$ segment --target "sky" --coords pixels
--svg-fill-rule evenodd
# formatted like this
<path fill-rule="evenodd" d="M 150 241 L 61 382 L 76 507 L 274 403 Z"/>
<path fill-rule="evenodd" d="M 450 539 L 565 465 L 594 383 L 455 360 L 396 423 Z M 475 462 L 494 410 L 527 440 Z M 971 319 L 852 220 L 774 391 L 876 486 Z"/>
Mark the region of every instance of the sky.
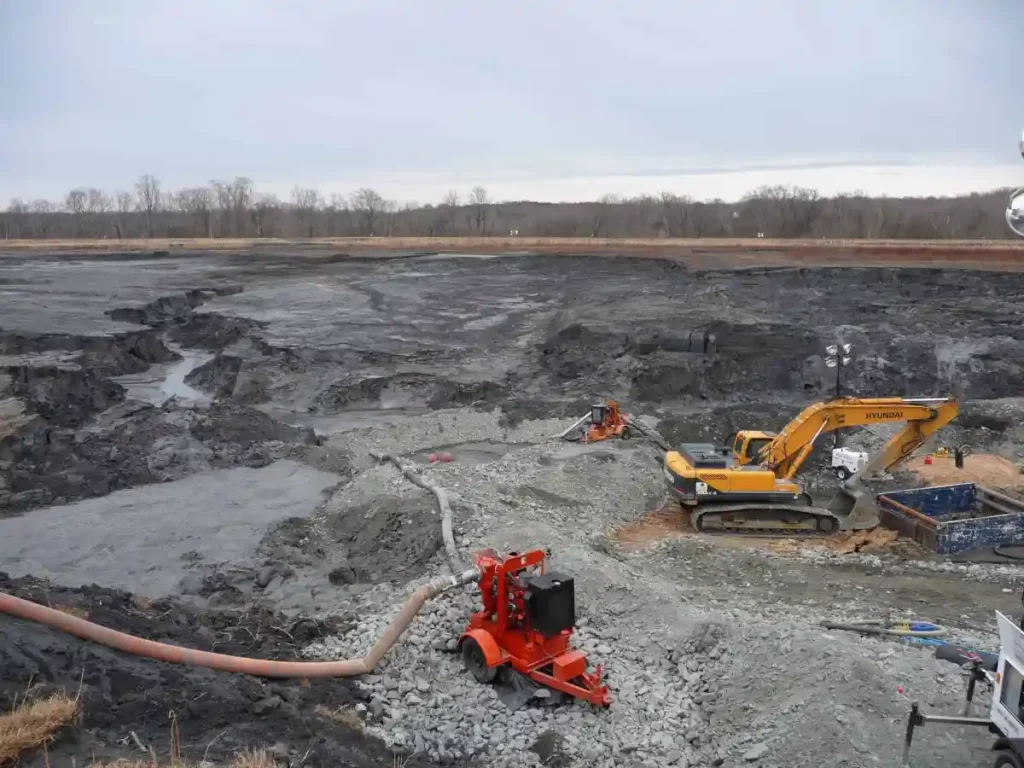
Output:
<path fill-rule="evenodd" d="M 870 0 L 835 2 L 808 0 L 533 0 L 329 0 L 5 0 L 0 3 L 0 206 L 12 197 L 59 199 L 76 185 L 130 190 L 139 174 L 154 174 L 167 190 L 243 175 L 286 200 L 294 184 L 316 187 L 327 196 L 370 186 L 396 201 L 437 202 L 447 190 L 486 186 L 493 199 L 575 200 L 666 191 L 702 198 L 734 199 L 762 184 L 797 184 L 828 193 L 859 190 L 874 194 L 952 194 L 1024 184 L 1018 144 L 1024 123 L 1024 4 L 1017 0 Z"/>

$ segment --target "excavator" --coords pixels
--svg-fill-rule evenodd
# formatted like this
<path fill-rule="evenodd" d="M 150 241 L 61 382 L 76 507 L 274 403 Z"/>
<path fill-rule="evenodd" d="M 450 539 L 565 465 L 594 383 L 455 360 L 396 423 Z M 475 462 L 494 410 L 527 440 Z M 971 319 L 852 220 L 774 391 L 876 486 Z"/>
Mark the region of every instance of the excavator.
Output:
<path fill-rule="evenodd" d="M 744 430 L 734 434 L 725 448 L 703 443 L 686 443 L 664 454 L 664 474 L 674 496 L 689 513 L 691 524 L 696 531 L 751 533 L 832 533 L 849 520 L 863 494 L 858 485 L 861 477 L 891 468 L 914 453 L 929 437 L 959 415 L 959 404 L 954 398 L 845 398 L 810 405 L 778 433 Z M 816 507 L 811 496 L 793 479 L 813 449 L 816 440 L 823 434 L 842 428 L 905 422 L 905 426 L 869 462 L 843 485 L 827 508 Z"/>

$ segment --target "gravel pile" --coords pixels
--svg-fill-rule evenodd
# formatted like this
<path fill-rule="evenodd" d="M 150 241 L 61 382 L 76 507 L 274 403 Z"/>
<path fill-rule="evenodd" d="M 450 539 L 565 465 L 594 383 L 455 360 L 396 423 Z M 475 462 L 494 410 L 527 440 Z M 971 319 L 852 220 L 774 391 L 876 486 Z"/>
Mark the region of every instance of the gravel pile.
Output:
<path fill-rule="evenodd" d="M 464 668 L 455 646 L 471 612 L 479 607 L 475 589 L 436 601 L 420 615 L 404 640 L 373 675 L 356 681 L 370 699 L 360 709 L 371 731 L 397 750 L 414 751 L 440 760 L 475 757 L 497 766 L 538 766 L 551 761 L 551 754 L 544 755 L 546 741 L 555 741 L 554 750 L 566 765 L 707 765 L 725 757 L 708 726 L 711 710 L 718 699 L 715 677 L 708 666 L 720 653 L 718 642 L 723 633 L 716 625 L 694 625 L 688 636 L 672 639 L 658 632 L 639 636 L 625 608 L 582 614 L 574 644 L 605 665 L 615 702 L 606 712 L 582 702 L 556 703 L 544 693 L 514 711 L 500 701 L 498 687 L 478 684 Z M 309 654 L 332 659 L 363 654 L 391 619 L 390 614 L 368 614 L 350 633 L 309 648 Z"/>

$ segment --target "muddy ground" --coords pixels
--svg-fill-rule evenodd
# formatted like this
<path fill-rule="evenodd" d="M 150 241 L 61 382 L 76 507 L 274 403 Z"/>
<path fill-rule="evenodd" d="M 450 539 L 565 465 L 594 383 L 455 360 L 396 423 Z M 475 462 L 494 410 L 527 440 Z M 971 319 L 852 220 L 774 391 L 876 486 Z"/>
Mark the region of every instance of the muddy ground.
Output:
<path fill-rule="evenodd" d="M 439 524 L 428 497 L 368 456 L 371 450 L 393 451 L 420 465 L 451 492 L 461 548 L 551 546 L 558 567 L 576 574 L 582 645 L 607 668 L 618 702 L 608 713 L 573 704 L 508 711 L 491 690 L 469 683 L 450 647 L 476 602 L 471 589 L 438 601 L 370 680 L 307 684 L 246 679 L 130 659 L 10 619 L 0 619 L 0 692 L 6 705 L 31 684 L 84 687 L 85 715 L 79 731 L 56 742 L 49 757 L 131 755 L 130 731 L 159 750 L 167 747 L 167 711 L 175 711 L 190 754 L 218 759 L 242 745 L 271 746 L 295 765 L 390 765 L 395 754 L 435 763 L 610 765 L 895 765 L 908 691 L 930 707 L 957 710 L 962 680 L 921 648 L 824 633 L 821 618 L 912 613 L 953 625 L 964 642 L 992 646 L 993 610 L 1018 613 L 1020 566 L 948 563 L 904 541 L 872 554 L 701 537 L 669 524 L 630 539 L 619 532 L 658 508 L 665 498 L 654 450 L 635 441 L 583 450 L 551 439 L 595 397 L 614 396 L 670 440 L 718 440 L 737 428 L 776 428 L 835 386 L 821 352 L 837 339 L 855 345 L 843 391 L 866 395 L 958 395 L 963 414 L 941 439 L 1017 463 L 1024 459 L 1021 393 L 1024 389 L 1024 274 L 949 269 L 757 267 L 714 271 L 647 259 L 423 254 L 400 258 L 213 253 L 175 256 L 27 254 L 0 256 L 0 563 L 5 591 L 82 610 L 99 622 L 158 639 L 258 656 L 360 656 L 409 590 L 443 569 Z M 921 765 L 985 765 L 986 736 L 946 732 L 921 745 Z M 821 497 L 836 487 L 820 452 L 801 478 Z M 846 436 L 851 445 L 875 448 L 885 436 L 864 430 Z M 451 464 L 427 463 L 439 451 L 453 455 Z"/>

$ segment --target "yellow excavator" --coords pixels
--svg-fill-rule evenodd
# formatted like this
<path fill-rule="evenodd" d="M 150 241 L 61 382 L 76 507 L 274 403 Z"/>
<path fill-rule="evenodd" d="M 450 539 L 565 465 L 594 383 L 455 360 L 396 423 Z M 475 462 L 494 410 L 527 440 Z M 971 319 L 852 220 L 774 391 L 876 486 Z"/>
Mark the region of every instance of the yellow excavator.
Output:
<path fill-rule="evenodd" d="M 862 476 L 889 469 L 908 457 L 934 433 L 959 415 L 959 403 L 953 398 L 842 398 L 809 406 L 777 434 L 747 430 L 736 433 L 725 448 L 709 444 L 687 443 L 665 453 L 664 474 L 674 495 L 689 513 L 692 526 L 698 531 L 762 533 L 830 533 L 838 530 L 854 509 L 861 495 L 858 485 Z M 793 479 L 821 435 L 841 428 L 901 422 L 906 424 L 869 462 L 842 486 L 827 508 L 815 507 L 813 500 Z"/>

